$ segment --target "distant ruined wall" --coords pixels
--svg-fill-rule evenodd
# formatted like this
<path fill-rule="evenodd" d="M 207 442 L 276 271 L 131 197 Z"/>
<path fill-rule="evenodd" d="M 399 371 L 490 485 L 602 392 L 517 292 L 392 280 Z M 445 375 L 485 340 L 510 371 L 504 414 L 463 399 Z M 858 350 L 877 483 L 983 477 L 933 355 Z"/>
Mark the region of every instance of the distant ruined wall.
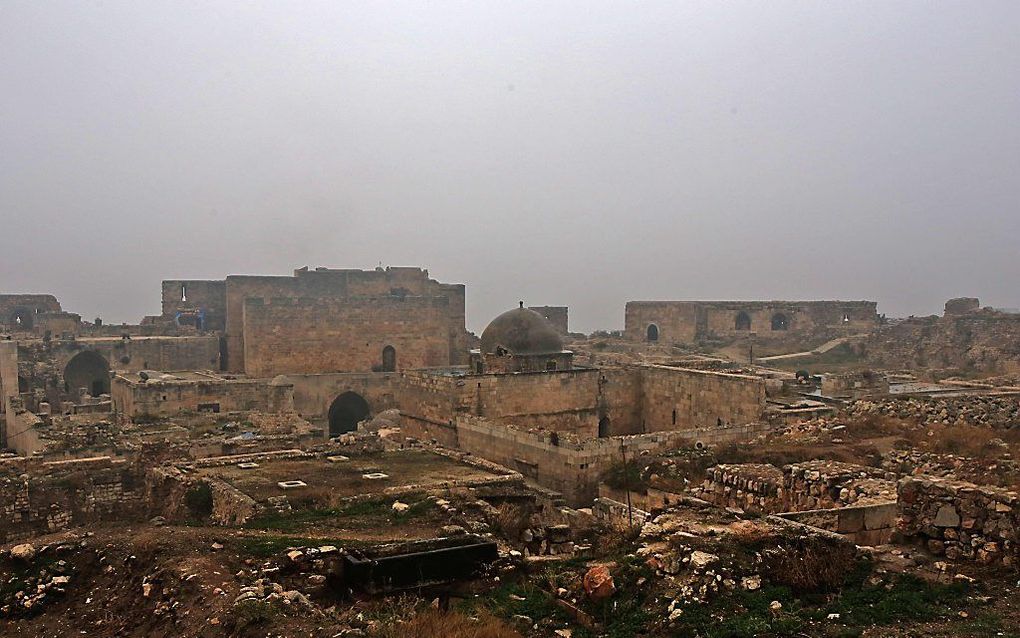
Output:
<path fill-rule="evenodd" d="M 202 311 L 204 315 L 204 330 L 221 331 L 225 330 L 226 314 L 226 282 L 222 280 L 164 280 L 162 284 L 162 317 L 166 320 L 174 320 L 178 312 Z"/>
<path fill-rule="evenodd" d="M 877 303 L 868 301 L 768 301 L 752 302 L 729 301 L 630 301 L 625 306 L 625 335 L 633 341 L 648 341 L 648 326 L 655 325 L 658 332 L 658 341 L 664 343 L 693 343 L 706 339 L 730 339 L 753 333 L 760 337 L 785 337 L 809 334 L 821 330 L 838 330 L 854 333 L 870 332 L 878 326 Z M 782 329 L 773 322 L 781 315 L 784 319 Z"/>
<path fill-rule="evenodd" d="M 562 306 L 534 306 L 528 308 L 538 313 L 550 321 L 560 334 L 566 335 L 569 331 L 568 320 L 568 307 Z"/>
<path fill-rule="evenodd" d="M 865 342 L 867 360 L 871 366 L 884 368 L 946 368 L 986 372 L 1009 373 L 1020 372 L 1020 315 L 987 310 L 966 314 L 937 317 L 911 318 L 885 326 Z"/>

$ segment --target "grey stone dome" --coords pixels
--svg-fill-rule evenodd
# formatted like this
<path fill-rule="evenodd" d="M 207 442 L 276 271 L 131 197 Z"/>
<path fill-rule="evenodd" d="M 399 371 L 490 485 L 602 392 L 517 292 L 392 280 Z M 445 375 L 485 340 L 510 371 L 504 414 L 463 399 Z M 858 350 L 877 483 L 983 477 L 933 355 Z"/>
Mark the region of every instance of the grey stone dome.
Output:
<path fill-rule="evenodd" d="M 486 327 L 481 336 L 481 352 L 485 354 L 495 354 L 499 346 L 511 354 L 518 355 L 545 354 L 558 353 L 563 350 L 563 342 L 555 327 L 542 315 L 532 310 L 521 307 L 506 312 L 498 316 Z"/>

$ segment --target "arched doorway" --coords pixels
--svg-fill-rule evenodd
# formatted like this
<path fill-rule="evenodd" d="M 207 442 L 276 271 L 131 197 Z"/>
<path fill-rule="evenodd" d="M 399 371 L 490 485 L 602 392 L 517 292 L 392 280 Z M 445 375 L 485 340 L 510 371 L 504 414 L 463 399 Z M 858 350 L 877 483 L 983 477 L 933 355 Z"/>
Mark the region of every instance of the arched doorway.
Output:
<path fill-rule="evenodd" d="M 781 313 L 775 313 L 771 319 L 771 329 L 774 331 L 779 331 L 788 330 L 789 326 L 789 318 L 785 315 Z"/>
<path fill-rule="evenodd" d="M 74 392 L 80 388 L 85 388 L 91 396 L 97 396 L 110 393 L 110 366 L 108 362 L 103 356 L 92 350 L 87 350 L 77 354 L 69 361 L 64 370 L 65 389 L 69 392 Z"/>
<path fill-rule="evenodd" d="M 646 331 L 647 341 L 652 342 L 657 342 L 659 338 L 659 331 L 658 327 L 654 324 L 649 324 Z"/>
<path fill-rule="evenodd" d="M 611 422 L 608 417 L 602 417 L 598 423 L 598 437 L 603 438 L 610 436 Z"/>
<path fill-rule="evenodd" d="M 396 371 L 396 352 L 394 346 L 386 345 L 382 352 L 382 372 L 392 372 Z"/>
<path fill-rule="evenodd" d="M 34 319 L 32 311 L 30 309 L 22 307 L 16 307 L 10 317 L 10 326 L 18 330 L 31 330 L 34 324 Z"/>
<path fill-rule="evenodd" d="M 355 392 L 349 391 L 338 396 L 332 403 L 328 411 L 329 429 L 329 436 L 333 437 L 356 430 L 358 423 L 370 416 L 370 408 L 365 399 Z"/>
<path fill-rule="evenodd" d="M 749 331 L 751 328 L 751 318 L 745 311 L 739 311 L 735 318 L 735 330 L 740 331 Z"/>

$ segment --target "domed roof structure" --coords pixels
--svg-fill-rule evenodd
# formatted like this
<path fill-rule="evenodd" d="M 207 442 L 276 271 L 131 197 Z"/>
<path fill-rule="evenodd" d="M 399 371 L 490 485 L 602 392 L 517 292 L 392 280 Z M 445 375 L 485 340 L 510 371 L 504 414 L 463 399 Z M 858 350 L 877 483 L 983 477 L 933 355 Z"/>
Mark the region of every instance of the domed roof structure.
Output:
<path fill-rule="evenodd" d="M 561 337 L 551 322 L 540 314 L 532 310 L 524 308 L 522 302 L 521 307 L 506 312 L 498 316 L 486 327 L 481 336 L 481 352 L 487 354 L 495 354 L 500 346 L 510 354 L 517 355 L 549 354 L 563 352 L 563 343 Z"/>

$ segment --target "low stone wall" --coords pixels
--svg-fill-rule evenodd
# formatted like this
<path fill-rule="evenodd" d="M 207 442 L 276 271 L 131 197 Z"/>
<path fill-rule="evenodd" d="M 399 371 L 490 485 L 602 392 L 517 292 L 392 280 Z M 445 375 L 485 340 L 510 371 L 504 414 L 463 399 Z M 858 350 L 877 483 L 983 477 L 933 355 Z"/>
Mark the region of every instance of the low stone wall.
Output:
<path fill-rule="evenodd" d="M 877 468 L 827 461 L 812 461 L 784 466 L 781 470 L 769 464 L 744 464 L 718 465 L 708 469 L 704 483 L 692 492 L 695 496 L 722 507 L 738 508 L 752 514 L 774 514 L 782 512 L 795 512 L 887 503 L 896 501 L 896 485 L 892 480 L 895 475 Z"/>
<path fill-rule="evenodd" d="M 698 494 L 700 498 L 720 506 L 739 508 L 750 513 L 761 514 L 769 514 L 784 510 L 785 493 L 784 486 L 785 478 L 782 471 L 770 464 L 750 464 L 728 465 L 722 464 L 708 469 L 706 481 Z"/>
<path fill-rule="evenodd" d="M 615 529 L 624 530 L 632 528 L 640 528 L 644 523 L 652 518 L 651 513 L 635 507 L 632 502 L 629 507 L 627 503 L 610 498 L 601 496 L 596 498 L 592 506 L 592 511 L 597 520 Z"/>
<path fill-rule="evenodd" d="M 105 519 L 128 520 L 139 517 L 143 509 L 143 492 L 141 482 L 131 466 L 124 461 L 106 456 L 65 461 L 41 462 L 23 458 L 0 461 L 0 542 L 19 540 Z"/>
<path fill-rule="evenodd" d="M 800 511 L 840 507 L 868 502 L 892 501 L 896 499 L 895 475 L 878 468 L 823 460 L 816 460 L 784 467 L 786 493 L 785 506 L 786 511 Z"/>
<path fill-rule="evenodd" d="M 970 559 L 985 563 L 997 563 L 1016 566 L 1020 563 L 1020 493 L 958 481 L 924 477 L 907 477 L 898 482 L 898 497 L 900 508 L 899 530 L 904 536 L 922 541 L 933 554 L 946 556 L 949 560 Z"/>
<path fill-rule="evenodd" d="M 891 502 L 784 513 L 777 515 L 783 518 L 837 533 L 848 538 L 858 545 L 874 546 L 888 543 L 896 530 L 897 522 L 898 505 L 895 501 Z"/>

